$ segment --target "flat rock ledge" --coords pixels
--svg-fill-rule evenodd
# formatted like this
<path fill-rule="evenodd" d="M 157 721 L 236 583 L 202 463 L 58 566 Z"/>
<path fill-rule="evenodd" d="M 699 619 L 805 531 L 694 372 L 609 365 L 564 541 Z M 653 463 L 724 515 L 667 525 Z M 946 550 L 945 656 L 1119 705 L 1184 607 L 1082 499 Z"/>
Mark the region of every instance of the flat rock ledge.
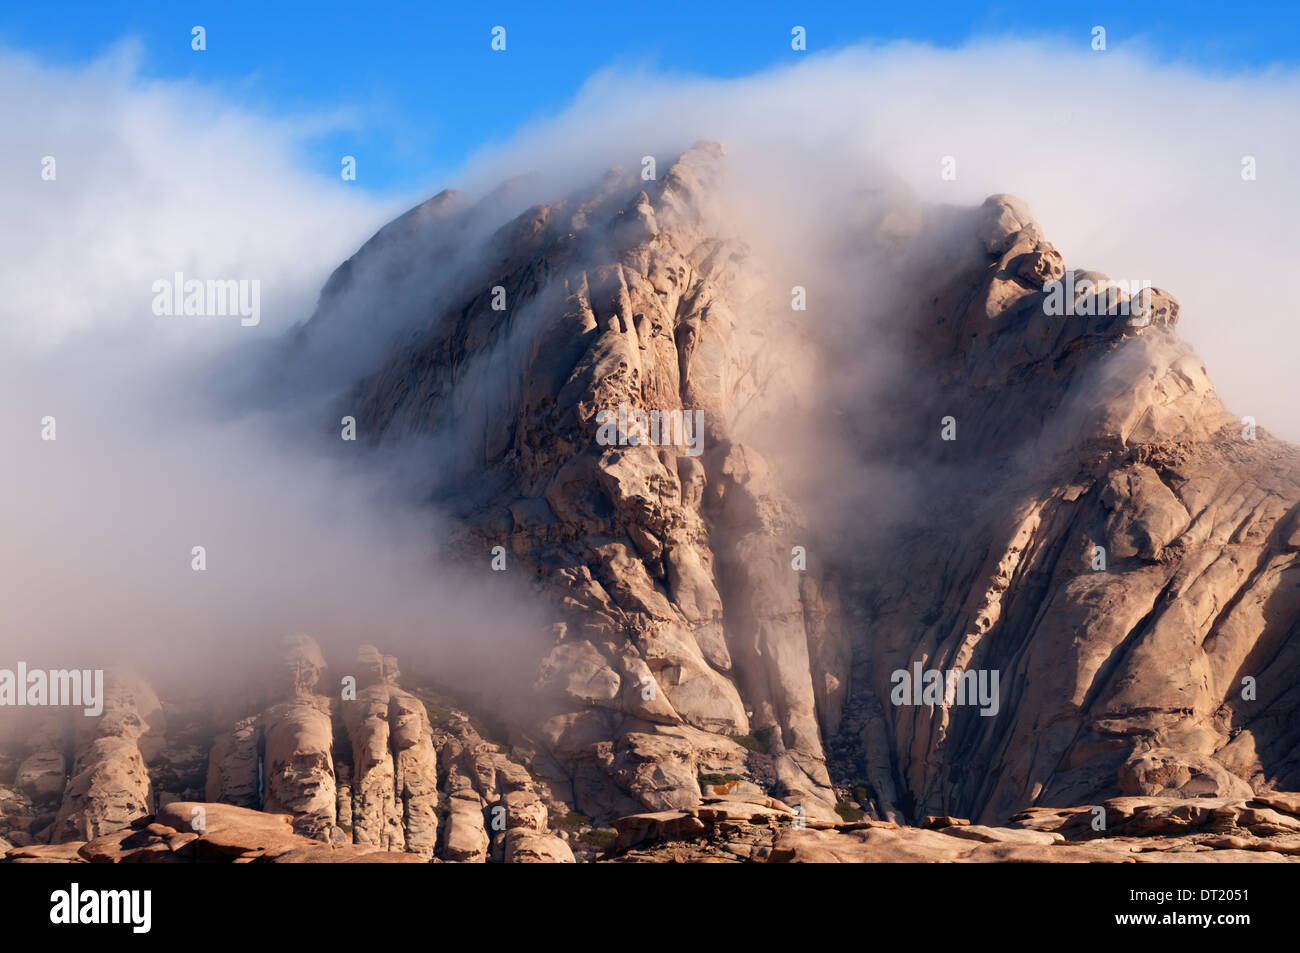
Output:
<path fill-rule="evenodd" d="M 799 816 L 793 808 L 771 798 L 706 798 L 699 808 L 631 815 L 614 821 L 617 838 L 599 861 L 608 862 L 937 863 L 1033 862 L 1038 863 L 1151 863 L 1300 862 L 1300 794 L 1276 792 L 1245 799 L 1216 798 L 1122 797 L 1087 806 L 1064 808 L 1032 808 L 1014 815 L 1006 826 L 985 826 L 957 817 L 929 817 L 921 828 L 877 820 L 836 823 Z"/>

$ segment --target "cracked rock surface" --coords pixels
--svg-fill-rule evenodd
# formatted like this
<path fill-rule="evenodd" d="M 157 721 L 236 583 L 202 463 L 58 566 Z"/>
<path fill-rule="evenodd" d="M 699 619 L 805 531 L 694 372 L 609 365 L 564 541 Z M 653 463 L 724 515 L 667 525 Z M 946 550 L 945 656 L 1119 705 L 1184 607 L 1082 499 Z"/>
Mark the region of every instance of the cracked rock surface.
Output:
<path fill-rule="evenodd" d="M 897 194 L 846 210 L 836 267 L 888 276 L 888 287 L 856 288 L 820 323 L 791 310 L 790 284 L 760 260 L 725 210 L 726 155 L 718 144 L 698 143 L 653 182 L 616 170 L 596 186 L 497 222 L 513 186 L 477 202 L 444 192 L 385 227 L 329 278 L 314 317 L 297 332 L 298 360 L 311 361 L 313 341 L 344 329 L 373 352 L 346 402 L 364 439 L 378 445 L 435 436 L 450 463 L 435 496 L 449 517 L 448 557 L 486 567 L 496 551 L 530 581 L 551 627 L 538 636 L 529 700 L 494 734 L 467 705 L 447 702 L 373 645 L 330 660 L 307 634 L 270 650 L 269 678 L 240 697 L 184 697 L 125 671 L 109 675 L 104 715 L 94 720 L 25 711 L 0 723 L 0 845 L 12 860 L 346 860 L 364 857 L 453 862 L 560 862 L 596 860 L 1287 860 L 1293 857 L 1300 769 L 1300 452 L 1223 406 L 1201 361 L 1177 335 L 1178 301 L 1159 287 L 1135 296 L 1097 272 L 1069 267 L 1021 200 L 996 194 L 974 209 L 926 207 Z M 997 673 L 997 694 L 983 704 L 917 704 L 895 692 L 897 672 Z M 844 393 L 817 387 L 876 347 L 895 366 L 887 385 Z M 390 349 L 369 328 L 378 301 L 417 308 L 419 318 Z M 662 431 L 604 441 L 601 424 L 644 412 Z M 209 812 L 206 832 L 187 827 L 194 806 Z M 336 691 L 342 674 L 356 676 L 354 697 Z M 795 429 L 826 455 L 810 457 Z"/>

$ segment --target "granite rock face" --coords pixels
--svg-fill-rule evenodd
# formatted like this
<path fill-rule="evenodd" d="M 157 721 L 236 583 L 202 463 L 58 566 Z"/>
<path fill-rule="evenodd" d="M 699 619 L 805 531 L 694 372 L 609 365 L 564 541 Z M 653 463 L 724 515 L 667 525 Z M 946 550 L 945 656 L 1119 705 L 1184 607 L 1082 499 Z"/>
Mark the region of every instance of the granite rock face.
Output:
<path fill-rule="evenodd" d="M 149 812 L 153 798 L 152 782 L 145 763 L 159 753 L 165 720 L 159 700 L 142 678 L 121 671 L 109 673 L 106 682 L 102 716 L 78 719 L 80 730 L 72 732 L 76 754 L 49 839 L 55 844 L 71 840 L 87 840 L 118 829 Z"/>
<path fill-rule="evenodd" d="M 845 314 L 792 325 L 790 301 L 718 206 L 726 162 L 720 146 L 698 144 L 655 183 L 614 172 L 595 191 L 528 211 L 491 235 L 486 263 L 447 288 L 451 300 L 375 371 L 362 376 L 348 403 L 364 434 L 379 443 L 432 434 L 450 439 L 472 480 L 452 472 L 441 489 L 461 520 L 456 552 L 485 565 L 497 546 L 554 604 L 555 640 L 537 669 L 543 740 L 568 777 L 578 809 L 600 816 L 695 806 L 700 774 L 735 774 L 824 819 L 858 785 L 870 815 L 904 822 L 946 813 L 997 821 L 1025 807 L 1128 795 L 1226 796 L 1300 785 L 1293 720 L 1298 669 L 1300 478 L 1297 451 L 1224 409 L 1199 358 L 1176 336 L 1179 303 L 1167 292 L 1068 267 L 1021 200 L 999 194 L 975 209 L 927 208 L 900 196 L 843 216 L 855 224 L 836 261 L 888 277 L 893 287 L 839 303 Z M 331 280 L 307 337 L 347 315 L 349 296 L 372 293 L 354 276 L 400 257 L 394 248 L 437 248 L 470 231 L 479 207 L 445 194 L 406 219 L 404 238 L 383 232 Z M 996 706 L 895 704 L 895 672 L 925 670 L 997 673 Z M 817 384 L 860 350 L 884 342 L 898 368 L 888 386 L 869 390 L 870 428 L 843 411 L 844 390 Z M 846 464 L 850 481 L 882 468 L 908 491 L 896 513 L 867 493 L 824 506 L 801 471 Z M 763 439 L 764 425 L 809 405 L 824 418 L 848 418 L 819 432 L 837 454 L 791 454 Z M 629 429 L 630 439 L 600 439 L 602 425 L 677 410 L 702 410 L 701 445 Z"/>
<path fill-rule="evenodd" d="M 759 451 L 741 437 L 740 419 L 784 398 L 784 345 L 793 336 L 742 241 L 717 234 L 709 204 L 724 162 L 721 146 L 702 144 L 682 155 L 659 181 L 630 186 L 633 176 L 613 174 L 593 193 L 531 209 L 490 236 L 483 257 L 492 268 L 469 269 L 444 295 L 456 302 L 414 332 L 401 351 L 360 381 L 346 407 L 363 435 L 380 443 L 432 435 L 451 441 L 457 466 L 441 490 L 461 519 L 454 551 L 485 566 L 500 546 L 511 570 L 537 576 L 555 615 L 555 640 L 538 665 L 539 731 L 568 774 L 578 809 L 598 815 L 697 803 L 699 774 L 744 767 L 745 751 L 729 738 L 764 737 L 763 771 L 815 815 L 832 817 L 835 797 L 825 762 L 823 730 L 836 724 L 847 681 L 847 653 L 825 573 L 792 570 L 793 549 L 804 539 L 802 516 Z M 415 249 L 444 249 L 473 230 L 481 210 L 445 193 L 382 232 L 332 278 L 303 336 L 325 335 L 375 289 L 360 275 L 404 272 Z"/>
<path fill-rule="evenodd" d="M 482 738 L 465 713 L 400 687 L 397 660 L 368 644 L 342 664 L 338 691 L 326 696 L 326 657 L 313 639 L 300 635 L 287 638 L 266 666 L 274 673 L 261 693 L 252 691 L 232 715 L 233 697 L 217 692 L 195 708 L 193 696 L 185 699 L 205 755 L 185 773 L 175 770 L 188 753 L 165 725 L 163 704 L 138 675 L 110 672 L 103 717 L 53 722 L 43 712 L 32 721 L 48 730 L 35 738 L 50 750 L 76 745 L 71 779 L 0 787 L 0 826 L 8 859 L 24 862 L 82 860 L 94 862 L 349 862 L 353 861 L 574 862 L 568 827 L 590 827 L 590 818 L 576 815 L 516 759 L 516 748 Z M 8 762 L 30 766 L 32 757 L 20 734 L 4 743 Z"/>
<path fill-rule="evenodd" d="M 890 189 L 846 201 L 805 289 L 764 263 L 728 212 L 724 150 L 704 142 L 680 156 L 657 182 L 615 170 L 594 188 L 515 214 L 510 185 L 479 202 L 445 192 L 382 229 L 329 279 L 314 317 L 296 332 L 287 365 L 318 363 L 328 340 L 356 341 L 342 412 L 376 448 L 436 440 L 439 463 L 429 491 L 452 525 L 445 558 L 528 578 L 551 626 L 536 636 L 529 698 L 506 714 L 507 728 L 490 742 L 467 707 L 443 704 L 375 646 L 332 660 L 306 635 L 285 640 L 268 684 L 241 698 L 209 698 L 180 710 L 164 686 L 111 689 L 104 716 L 89 729 L 46 715 L 0 733 L 0 831 L 14 860 L 118 859 L 226 849 L 162 819 L 174 803 L 247 811 L 277 826 L 240 834 L 239 858 L 350 859 L 357 850 L 452 862 L 631 860 L 1178 860 L 1291 858 L 1300 775 L 1300 452 L 1223 407 L 1200 360 L 1178 336 L 1174 296 L 1068 266 L 1021 200 L 997 194 L 977 208 L 925 207 Z M 800 292 L 833 305 L 803 312 Z M 862 372 L 868 351 L 888 355 Z"/>
<path fill-rule="evenodd" d="M 1297 559 L 1300 471 L 1297 450 L 1227 412 L 1212 388 L 1205 367 L 1174 332 L 1178 304 L 1157 288 L 1132 303 L 1094 272 L 1066 273 L 1064 285 L 1105 291 L 1076 299 L 1074 315 L 1045 316 L 1058 268 L 1025 267 L 1055 254 L 1020 203 L 996 195 L 973 215 L 988 254 L 925 261 L 923 273 L 943 276 L 927 290 L 912 344 L 941 382 L 931 392 L 905 391 L 888 411 L 909 419 L 955 417 L 956 440 L 926 442 L 905 465 L 929 510 L 890 540 L 887 571 L 877 562 L 860 577 L 866 620 L 851 702 L 858 751 L 884 745 L 890 756 L 861 759 L 883 817 L 951 813 L 996 822 L 1029 805 L 1075 804 L 1121 794 L 1232 798 L 1300 784 L 1294 720 L 1300 670 L 1300 564 Z M 1000 706 L 991 718 L 973 706 L 892 706 L 892 672 L 924 668 L 998 671 Z"/>

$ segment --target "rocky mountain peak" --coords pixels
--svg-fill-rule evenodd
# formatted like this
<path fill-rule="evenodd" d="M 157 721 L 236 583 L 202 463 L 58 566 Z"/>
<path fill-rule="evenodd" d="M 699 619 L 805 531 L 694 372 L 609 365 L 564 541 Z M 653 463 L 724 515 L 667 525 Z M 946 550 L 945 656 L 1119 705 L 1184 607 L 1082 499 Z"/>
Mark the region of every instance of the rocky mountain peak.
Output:
<path fill-rule="evenodd" d="M 730 822 L 771 829 L 795 816 L 814 825 L 777 839 L 752 829 L 736 852 L 788 859 L 899 851 L 969 859 L 983 842 L 1051 852 L 1077 829 L 1073 807 L 1106 801 L 1135 837 L 1178 815 L 1167 799 L 1218 805 L 1196 825 L 1234 824 L 1257 839 L 1298 828 L 1260 813 L 1300 785 L 1295 709 L 1300 694 L 1300 480 L 1295 449 L 1227 413 L 1199 359 L 1177 335 L 1178 303 L 1167 291 L 1069 267 L 1020 199 L 997 194 L 971 209 L 927 206 L 889 186 L 846 198 L 834 245 L 788 262 L 764 257 L 771 236 L 742 234 L 722 146 L 705 142 L 688 149 L 657 178 L 615 169 L 589 189 L 520 210 L 532 186 L 519 182 L 477 201 L 446 191 L 385 226 L 329 278 L 313 318 L 299 330 L 285 369 L 326 366 L 348 385 L 339 405 L 371 447 L 435 440 L 426 493 L 452 523 L 445 558 L 526 577 L 550 627 L 537 633 L 531 695 L 490 743 L 458 701 L 453 708 L 373 644 L 330 670 L 357 673 L 356 698 L 327 696 L 324 653 L 307 635 L 285 641 L 273 690 L 236 713 L 220 705 L 199 719 L 202 788 L 182 766 L 168 774 L 169 799 L 291 814 L 290 830 L 245 830 L 241 849 L 287 854 L 314 842 L 451 860 L 568 859 L 675 838 L 712 838 Z M 80 741 L 67 792 L 54 782 L 62 736 L 51 726 L 29 736 L 18 777 L 32 817 L 63 801 L 41 836 L 114 856 L 124 842 L 99 840 L 161 800 L 141 737 L 176 731 L 162 726 Z M 174 850 L 175 826 L 161 817 L 148 850 Z M 103 780 L 129 761 L 131 781 Z M 1020 835 L 995 832 L 1015 815 Z"/>

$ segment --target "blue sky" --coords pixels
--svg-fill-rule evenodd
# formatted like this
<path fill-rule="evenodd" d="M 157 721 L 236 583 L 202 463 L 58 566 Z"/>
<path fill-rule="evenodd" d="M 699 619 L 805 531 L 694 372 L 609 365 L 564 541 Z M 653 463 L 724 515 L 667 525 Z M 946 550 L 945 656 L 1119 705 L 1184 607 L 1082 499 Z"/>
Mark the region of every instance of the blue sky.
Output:
<path fill-rule="evenodd" d="M 309 142 L 305 162 L 335 176 L 344 153 L 358 157 L 358 188 L 387 192 L 433 187 L 477 147 L 503 140 L 523 122 L 551 114 L 565 105 L 588 77 L 602 67 L 623 66 L 723 77 L 746 74 L 791 60 L 790 27 L 806 27 L 810 54 L 866 41 L 912 40 L 953 47 L 975 37 L 1014 35 L 1053 38 L 1086 44 L 1094 24 L 1106 26 L 1110 50 L 1138 42 L 1164 60 L 1185 62 L 1215 72 L 1253 71 L 1300 61 L 1300 5 L 1292 3 L 987 3 L 792 3 L 708 4 L 696 2 L 501 3 L 472 6 L 432 3 L 163 2 L 99 0 L 51 5 L 8 4 L 0 10 L 0 44 L 61 65 L 90 61 L 125 40 L 138 41 L 142 76 L 213 83 L 238 102 L 272 115 L 323 114 L 342 118 L 342 126 Z M 190 50 L 190 30 L 196 23 L 206 27 L 208 50 L 200 54 Z M 498 24 L 507 28 L 507 51 L 490 50 L 490 30 Z"/>

